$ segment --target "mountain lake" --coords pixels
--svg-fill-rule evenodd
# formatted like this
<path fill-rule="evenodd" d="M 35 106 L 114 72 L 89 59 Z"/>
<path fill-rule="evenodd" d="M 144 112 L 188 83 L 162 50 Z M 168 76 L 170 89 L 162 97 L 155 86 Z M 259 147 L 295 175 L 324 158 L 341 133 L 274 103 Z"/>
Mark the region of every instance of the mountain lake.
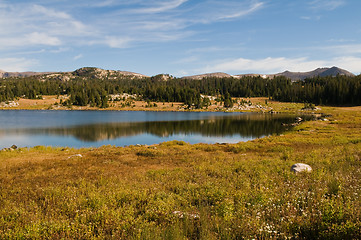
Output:
<path fill-rule="evenodd" d="M 82 148 L 80 147 L 98 147 L 104 145 L 124 146 L 140 144 L 145 145 L 150 145 L 168 141 L 177 140 L 193 144 L 198 143 L 236 143 L 242 141 L 246 141 L 274 134 L 280 134 L 288 129 L 290 124 L 295 122 L 296 115 L 249 113 L 203 112 L 162 112 L 140 111 L 62 111 L 40 110 L 0 110 L 0 149 L 15 145 L 19 147 L 31 147 L 40 145 L 45 146 Z"/>

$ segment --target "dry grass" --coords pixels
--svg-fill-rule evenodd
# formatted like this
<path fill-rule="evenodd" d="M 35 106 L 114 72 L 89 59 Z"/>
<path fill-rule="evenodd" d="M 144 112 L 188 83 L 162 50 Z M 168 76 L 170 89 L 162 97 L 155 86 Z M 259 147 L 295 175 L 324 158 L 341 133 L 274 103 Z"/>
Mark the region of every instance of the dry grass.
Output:
<path fill-rule="evenodd" d="M 17 102 L 18 106 L 10 108 L 12 109 L 41 110 L 48 110 L 46 109 L 57 110 L 111 110 L 134 111 L 189 111 L 185 107 L 183 103 L 177 102 L 152 102 L 148 103 L 144 101 L 131 101 L 125 100 L 109 102 L 109 107 L 104 109 L 99 109 L 98 107 L 82 106 L 72 106 L 71 108 L 60 105 L 60 100 L 65 101 L 68 96 L 43 96 L 43 99 L 28 99 L 20 98 Z M 294 112 L 300 110 L 303 106 L 303 104 L 297 103 L 286 103 L 270 100 L 265 97 L 259 97 L 257 98 L 235 98 L 233 99 L 239 103 L 242 101 L 251 102 L 253 106 L 260 106 L 263 108 L 256 108 L 237 110 L 235 111 L 242 111 L 259 112 L 272 110 L 278 112 Z M 207 108 L 192 110 L 195 111 L 228 111 L 230 110 L 223 107 L 223 103 L 214 101 L 211 101 L 211 105 Z M 10 109 L 7 107 L 0 107 L 0 109 Z M 234 106 L 238 106 L 237 102 Z"/>
<path fill-rule="evenodd" d="M 328 121 L 305 122 L 284 135 L 268 137 L 238 144 L 214 145 L 200 144 L 192 145 L 176 141 L 150 146 L 138 146 L 120 147 L 106 146 L 90 149 L 68 149 L 44 147 L 21 149 L 12 152 L 0 151 L 0 238 L 9 239 L 224 239 L 361 239 L 361 130 L 361 107 L 348 108 L 323 108 L 326 114 L 332 115 Z M 298 162 L 308 163 L 313 169 L 312 173 L 296 175 L 290 171 L 291 165 Z M 175 211 L 185 212 L 182 219 Z M 81 153 L 82 157 L 74 156 Z"/>

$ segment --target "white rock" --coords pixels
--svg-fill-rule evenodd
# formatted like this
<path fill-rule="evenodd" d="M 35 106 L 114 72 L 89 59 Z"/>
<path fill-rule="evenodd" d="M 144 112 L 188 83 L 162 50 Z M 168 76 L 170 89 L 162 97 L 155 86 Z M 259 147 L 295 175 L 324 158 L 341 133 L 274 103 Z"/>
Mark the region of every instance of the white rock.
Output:
<path fill-rule="evenodd" d="M 78 157 L 82 158 L 83 156 L 80 154 L 74 154 L 76 155 L 69 156 L 68 159 L 76 157 Z"/>
<path fill-rule="evenodd" d="M 175 211 L 171 214 L 173 214 L 178 217 L 180 218 L 184 218 L 187 217 L 185 218 L 198 219 L 200 217 L 199 214 L 193 213 L 188 213 L 180 211 Z"/>
<path fill-rule="evenodd" d="M 293 165 L 292 164 L 291 171 L 292 171 L 296 173 L 303 172 L 311 172 L 312 170 L 311 166 L 308 165 L 303 163 L 297 163 Z"/>

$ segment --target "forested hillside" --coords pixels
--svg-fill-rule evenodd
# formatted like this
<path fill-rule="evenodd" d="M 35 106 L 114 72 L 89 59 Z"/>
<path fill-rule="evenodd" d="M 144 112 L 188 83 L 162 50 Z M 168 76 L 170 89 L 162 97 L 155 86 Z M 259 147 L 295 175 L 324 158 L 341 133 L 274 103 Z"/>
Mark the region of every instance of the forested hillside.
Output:
<path fill-rule="evenodd" d="M 68 99 L 62 103 L 63 105 L 94 106 L 104 108 L 108 106 L 108 95 L 113 94 L 119 94 L 123 93 L 136 94 L 142 100 L 146 100 L 165 102 L 182 102 L 189 106 L 199 108 L 207 104 L 207 98 L 201 98 L 201 94 L 216 96 L 223 101 L 230 101 L 231 97 L 269 97 L 276 100 L 331 105 L 361 105 L 361 76 L 350 76 L 338 75 L 334 77 L 329 76 L 308 78 L 303 81 L 292 82 L 289 78 L 282 76 L 277 76 L 271 79 L 258 76 L 246 76 L 241 78 L 225 77 L 208 77 L 198 80 L 170 77 L 166 78 L 162 75 L 147 77 L 127 75 L 110 72 L 97 72 L 95 68 L 85 68 L 73 72 L 71 76 L 58 74 L 35 76 L 21 78 L 17 77 L 8 78 L 0 80 L 0 102 L 13 100 L 20 97 L 32 99 L 41 98 L 42 95 L 68 95 Z"/>

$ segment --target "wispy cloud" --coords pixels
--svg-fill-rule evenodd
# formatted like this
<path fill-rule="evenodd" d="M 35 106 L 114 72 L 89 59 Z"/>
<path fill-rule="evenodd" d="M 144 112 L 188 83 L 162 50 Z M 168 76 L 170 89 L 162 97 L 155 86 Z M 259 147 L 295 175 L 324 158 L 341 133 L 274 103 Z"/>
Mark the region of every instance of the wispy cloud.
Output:
<path fill-rule="evenodd" d="M 253 0 L 245 1 L 239 1 L 230 0 L 226 1 L 205 1 L 198 4 L 196 8 L 192 9 L 190 16 L 194 16 L 188 19 L 190 22 L 198 24 L 202 23 L 205 24 L 213 23 L 214 22 L 235 20 L 246 16 L 256 12 L 265 7 L 265 2 L 257 1 Z"/>
<path fill-rule="evenodd" d="M 8 72 L 17 71 L 28 71 L 35 67 L 38 63 L 38 61 L 34 59 L 18 58 L 0 58 L 0 62 L 1 70 L 8 71 Z"/>
<path fill-rule="evenodd" d="M 68 14 L 62 11 L 58 11 L 38 5 L 26 4 L 4 4 L 0 10 L 0 27 L 2 30 L 0 34 L 2 48 L 13 47 L 21 47 L 25 48 L 34 45 L 57 46 L 64 44 L 69 41 L 71 37 L 77 38 L 86 36 L 86 26 L 81 22 L 76 20 Z"/>
<path fill-rule="evenodd" d="M 361 54 L 361 44 L 331 44 L 333 45 L 329 45 L 318 47 L 311 48 L 318 51 L 319 50 L 331 52 L 338 55 L 347 55 L 351 56 L 359 54 Z M 342 42 L 341 39 L 340 42 Z"/>
<path fill-rule="evenodd" d="M 135 13 L 150 14 L 159 13 L 167 11 L 174 9 L 178 7 L 184 3 L 188 1 L 189 0 L 175 0 L 171 1 L 155 1 L 157 2 L 148 1 L 154 5 L 146 8 L 135 9 L 134 11 Z"/>
<path fill-rule="evenodd" d="M 83 57 L 83 55 L 81 54 L 74 56 L 73 60 L 75 61 Z"/>
<path fill-rule="evenodd" d="M 31 13 L 36 14 L 41 14 L 41 15 L 53 18 L 58 18 L 68 20 L 73 18 L 68 14 L 64 12 L 60 11 L 57 11 L 53 9 L 47 8 L 43 7 L 45 6 L 37 5 L 33 5 L 30 9 Z"/>
<path fill-rule="evenodd" d="M 56 37 L 50 36 L 49 35 L 45 33 L 33 32 L 34 33 L 26 34 L 25 37 L 29 43 L 36 45 L 45 45 L 56 46 L 61 45 L 61 41 Z"/>
<path fill-rule="evenodd" d="M 321 18 L 321 16 L 303 16 L 299 18 L 302 18 L 300 19 L 307 20 L 320 20 Z"/>
<path fill-rule="evenodd" d="M 193 63 L 201 60 L 200 59 L 198 56 L 197 56 L 192 56 L 184 58 L 174 61 L 175 65 L 176 64 Z"/>
<path fill-rule="evenodd" d="M 106 7 L 113 6 L 117 3 L 113 0 L 107 0 L 105 1 L 98 2 L 100 1 L 98 1 L 91 6 L 98 7 Z"/>
<path fill-rule="evenodd" d="M 128 47 L 130 43 L 133 40 L 130 38 L 124 37 L 120 37 L 106 36 L 104 39 L 104 43 L 110 47 L 115 48 L 124 48 Z"/>
<path fill-rule="evenodd" d="M 70 50 L 70 48 L 66 47 L 59 47 L 61 48 L 54 49 L 49 51 L 49 52 L 54 53 L 61 53 L 66 52 Z"/>
<path fill-rule="evenodd" d="M 61 0 L 48 1 L 44 0 L 28 1 L 23 0 L 15 1 L 0 1 L 0 53 L 3 57 L 12 56 L 17 53 L 39 54 L 39 49 L 48 54 L 71 54 L 69 50 L 81 47 L 89 47 L 115 48 L 120 49 L 141 47 L 146 45 L 167 42 L 193 41 L 207 40 L 202 31 L 202 26 L 207 26 L 211 23 L 237 21 L 243 17 L 254 13 L 265 7 L 265 2 L 260 0 L 226 0 L 222 1 L 208 0 L 199 1 L 181 0 L 106 0 L 101 2 L 94 0 L 81 0 L 77 1 Z M 18 62 L 12 62 L 21 70 L 27 67 L 25 58 Z M 70 55 L 75 60 L 79 59 L 80 55 L 75 57 Z"/>
<path fill-rule="evenodd" d="M 227 72 L 252 73 L 252 72 L 259 73 L 269 73 L 287 70 L 293 70 L 302 71 L 310 69 L 314 66 L 319 66 L 323 64 L 319 61 L 314 61 L 310 62 L 305 58 L 299 58 L 291 59 L 283 57 L 276 58 L 268 57 L 269 58 L 257 59 L 251 59 L 241 58 L 230 60 L 226 60 L 216 64 L 205 67 L 203 71 L 206 72 L 218 71 Z"/>
<path fill-rule="evenodd" d="M 70 5 L 66 8 L 59 9 L 58 5 L 49 6 L 44 2 L 38 0 L 36 5 L 29 2 L 22 2 L 15 4 L 2 4 L 0 10 L 1 48 L 14 47 L 25 47 L 33 45 L 58 46 L 102 44 L 114 48 L 125 48 L 134 46 L 133 43 L 175 41 L 196 35 L 198 33 L 190 29 L 195 25 L 206 24 L 213 22 L 236 19 L 255 12 L 263 7 L 265 3 L 255 0 L 242 1 L 228 0 L 220 2 L 209 0 L 194 4 L 190 8 L 185 4 L 190 0 L 136 0 L 119 2 L 111 0 L 106 1 L 100 4 L 96 1 L 84 1 L 74 2 L 62 0 Z M 113 6 L 121 6 L 110 10 L 105 14 L 96 14 L 86 21 L 82 15 L 71 14 L 73 4 L 78 8 L 77 12 L 85 11 L 94 11 L 98 8 Z"/>
<path fill-rule="evenodd" d="M 255 2 L 250 5 L 249 8 L 245 9 L 232 13 L 226 14 L 222 16 L 219 16 L 218 19 L 230 19 L 242 17 L 250 14 L 254 12 L 259 10 L 260 9 L 264 6 L 264 3 L 262 2 Z"/>
<path fill-rule="evenodd" d="M 251 59 L 241 58 L 221 61 L 215 64 L 211 64 L 203 68 L 196 70 L 200 73 L 207 72 L 231 72 L 235 74 L 250 73 L 274 73 L 281 72 L 286 70 L 293 71 L 309 71 L 319 67 L 325 67 L 338 66 L 355 73 L 361 72 L 361 58 L 355 57 L 346 56 L 344 57 L 336 57 L 331 59 L 325 60 L 309 59 L 304 57 L 302 58 L 293 58 L 281 57 L 275 58 L 271 57 L 259 59 Z"/>
<path fill-rule="evenodd" d="M 316 10 L 326 10 L 331 11 L 336 9 L 342 6 L 346 3 L 345 0 L 314 0 L 309 3 L 311 7 L 312 8 Z"/>

